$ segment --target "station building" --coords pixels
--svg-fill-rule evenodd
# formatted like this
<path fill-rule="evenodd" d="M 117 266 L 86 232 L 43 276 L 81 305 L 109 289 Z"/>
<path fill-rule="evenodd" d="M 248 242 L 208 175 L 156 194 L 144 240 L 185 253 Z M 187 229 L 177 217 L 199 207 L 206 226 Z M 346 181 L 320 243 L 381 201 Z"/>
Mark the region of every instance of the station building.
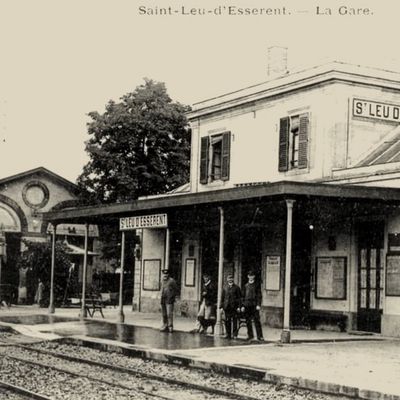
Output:
<path fill-rule="evenodd" d="M 192 131 L 190 182 L 173 192 L 124 204 L 79 208 L 47 213 L 45 218 L 54 223 L 100 223 L 103 218 L 114 218 L 123 232 L 134 229 L 139 243 L 134 250 L 136 255 L 133 294 L 133 308 L 144 312 L 159 311 L 161 270 L 168 267 L 180 286 L 180 297 L 176 308 L 178 313 L 195 317 L 199 302 L 202 273 L 209 272 L 219 284 L 219 291 L 227 273 L 233 273 L 237 284 L 244 285 L 249 269 L 255 270 L 262 289 L 262 320 L 270 326 L 283 327 L 285 331 L 298 327 L 369 331 L 399 337 L 400 328 L 400 73 L 335 62 L 289 74 L 282 63 L 267 82 L 194 104 L 188 116 Z"/>
<path fill-rule="evenodd" d="M 25 287 L 33 282 L 26 282 L 26 271 L 19 271 L 17 267 L 17 260 L 20 254 L 24 249 L 24 241 L 41 242 L 47 241 L 52 228 L 43 216 L 46 211 L 59 210 L 65 207 L 77 206 L 79 187 L 66 179 L 43 167 L 40 167 L 0 179 L 0 294 L 11 288 L 15 293 L 12 298 L 21 302 L 25 301 L 26 293 Z M 76 263 L 78 268 L 82 269 L 84 226 L 73 224 L 59 225 L 58 239 L 65 242 L 71 254 L 71 260 Z M 98 237 L 98 231 L 96 226 L 92 226 L 89 235 L 92 242 Z"/>

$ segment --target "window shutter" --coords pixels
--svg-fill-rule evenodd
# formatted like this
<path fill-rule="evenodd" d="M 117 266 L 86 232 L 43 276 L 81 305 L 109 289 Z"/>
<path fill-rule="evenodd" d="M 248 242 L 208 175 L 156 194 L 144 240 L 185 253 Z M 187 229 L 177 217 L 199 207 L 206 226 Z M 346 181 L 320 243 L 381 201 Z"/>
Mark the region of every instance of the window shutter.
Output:
<path fill-rule="evenodd" d="M 230 166 L 230 155 L 231 133 L 229 132 L 224 132 L 222 138 L 222 161 L 221 176 L 221 180 L 225 181 L 229 180 Z"/>
<path fill-rule="evenodd" d="M 206 136 L 201 138 L 200 162 L 200 183 L 205 184 L 207 184 L 208 180 L 208 170 L 209 148 L 209 138 L 210 137 Z"/>
<path fill-rule="evenodd" d="M 289 117 L 280 118 L 279 144 L 279 160 L 278 171 L 283 172 L 288 170 L 288 157 L 289 135 Z"/>
<path fill-rule="evenodd" d="M 298 168 L 307 168 L 308 164 L 308 147 L 309 125 L 309 114 L 305 113 L 300 115 L 299 138 L 299 149 Z"/>

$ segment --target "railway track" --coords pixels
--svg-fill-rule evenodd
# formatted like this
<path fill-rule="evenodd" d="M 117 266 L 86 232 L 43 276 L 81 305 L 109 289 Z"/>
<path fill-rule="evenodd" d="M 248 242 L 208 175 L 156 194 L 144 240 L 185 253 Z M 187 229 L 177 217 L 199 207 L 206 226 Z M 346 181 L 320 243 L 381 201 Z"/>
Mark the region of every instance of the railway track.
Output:
<path fill-rule="evenodd" d="M 7 400 L 31 400 L 29 399 L 38 400 L 51 400 L 51 398 L 25 389 L 19 386 L 13 385 L 6 382 L 0 381 L 0 398 Z"/>
<path fill-rule="evenodd" d="M 111 398 L 119 398 L 176 400 L 207 399 L 229 400 L 233 399 L 244 400 L 254 400 L 259 398 L 210 387 L 196 383 L 183 381 L 145 372 L 135 369 L 112 365 L 101 362 L 56 352 L 19 345 L 11 345 L 7 347 L 16 349 L 12 354 L 2 352 L 3 359 L 15 364 L 17 370 L 22 368 L 24 371 L 29 370 L 37 372 L 41 371 L 39 376 L 44 377 L 52 376 L 59 382 L 56 386 L 62 395 L 51 396 L 51 389 L 43 398 L 41 393 L 35 393 L 33 388 L 31 394 L 38 396 L 29 398 L 46 399 L 70 398 L 74 399 L 78 397 L 68 397 L 69 387 L 79 384 L 79 380 L 86 379 L 85 385 L 94 387 L 102 385 L 107 387 L 106 392 L 120 391 L 120 396 Z M 84 397 L 80 394 L 80 399 L 89 398 L 97 399 L 102 397 Z M 109 394 L 103 398 L 110 398 Z M 50 397 L 45 396 L 50 393 Z M 2 372 L 4 369 L 1 364 Z M 28 375 L 32 372 L 26 372 Z"/>
<path fill-rule="evenodd" d="M 73 356 L 63 353 L 40 349 L 22 345 L 16 345 L 16 347 L 29 351 L 33 351 L 38 353 L 57 357 L 66 360 L 103 368 L 107 368 L 116 371 L 138 377 L 139 376 L 144 378 L 161 382 L 173 385 L 180 386 L 195 390 L 207 392 L 211 394 L 229 397 L 230 399 L 245 400 L 257 400 L 259 397 L 250 396 L 243 394 L 232 393 L 231 391 L 215 388 L 200 384 L 163 376 L 159 374 L 154 374 L 143 371 L 137 368 L 129 368 L 125 367 L 93 360 L 86 358 Z"/>

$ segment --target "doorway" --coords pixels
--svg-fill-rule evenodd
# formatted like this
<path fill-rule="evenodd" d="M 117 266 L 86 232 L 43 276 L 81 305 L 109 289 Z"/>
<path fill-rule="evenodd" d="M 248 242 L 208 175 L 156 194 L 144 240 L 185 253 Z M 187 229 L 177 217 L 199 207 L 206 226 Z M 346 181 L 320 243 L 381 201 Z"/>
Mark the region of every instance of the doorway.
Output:
<path fill-rule="evenodd" d="M 2 264 L 1 281 L 2 286 L 7 290 L 7 295 L 13 303 L 17 301 L 18 295 L 19 275 L 19 271 L 17 267 L 17 262 L 21 252 L 21 234 L 16 232 L 5 232 L 6 246 L 6 260 L 3 260 Z M 29 284 L 31 282 L 26 282 Z"/>
<path fill-rule="evenodd" d="M 245 288 L 244 287 L 248 280 L 247 276 L 249 271 L 251 270 L 255 273 L 256 277 L 256 282 L 261 285 L 261 281 L 262 275 L 261 271 L 262 253 L 262 232 L 260 228 L 248 228 L 242 230 L 241 235 L 241 288 Z"/>
<path fill-rule="evenodd" d="M 303 328 L 307 326 L 308 315 L 310 310 L 311 271 L 311 258 L 312 232 L 307 225 L 302 224 L 294 227 L 292 243 L 292 258 L 291 281 L 291 293 L 290 320 L 292 328 Z"/>
<path fill-rule="evenodd" d="M 358 296 L 357 329 L 361 331 L 381 333 L 381 321 L 383 298 L 383 261 L 384 231 L 384 221 L 375 221 L 373 222 L 364 222 L 358 224 Z"/>
<path fill-rule="evenodd" d="M 173 277 L 178 284 L 179 295 L 181 290 L 182 285 L 181 280 L 182 270 L 183 236 L 182 232 L 178 231 L 172 231 L 170 235 L 170 252 L 169 267 L 171 276 Z"/>

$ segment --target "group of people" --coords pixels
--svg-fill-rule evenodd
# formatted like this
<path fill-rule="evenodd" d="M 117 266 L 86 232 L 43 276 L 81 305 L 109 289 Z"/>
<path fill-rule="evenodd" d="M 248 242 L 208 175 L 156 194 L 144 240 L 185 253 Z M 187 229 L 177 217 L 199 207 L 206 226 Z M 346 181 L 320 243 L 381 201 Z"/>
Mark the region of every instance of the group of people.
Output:
<path fill-rule="evenodd" d="M 248 281 L 244 286 L 243 291 L 234 282 L 233 274 L 228 274 L 222 292 L 220 308 L 224 312 L 225 338 L 232 339 L 237 339 L 239 327 L 239 322 L 242 317 L 246 319 L 247 333 L 247 340 L 251 340 L 256 337 L 258 341 L 263 341 L 263 334 L 260 320 L 261 298 L 261 291 L 260 286 L 256 281 L 254 271 L 248 271 Z M 197 317 L 197 326 L 193 332 L 206 333 L 209 327 L 213 334 L 216 321 L 217 297 L 217 288 L 211 278 L 210 274 L 204 272 L 203 279 L 200 306 Z M 173 332 L 173 311 L 175 299 L 178 292 L 178 287 L 175 281 L 169 274 L 169 270 L 163 270 L 163 277 L 161 295 L 161 304 L 163 323 L 161 331 L 166 332 Z M 253 321 L 255 328 L 255 336 L 253 330 Z"/>

